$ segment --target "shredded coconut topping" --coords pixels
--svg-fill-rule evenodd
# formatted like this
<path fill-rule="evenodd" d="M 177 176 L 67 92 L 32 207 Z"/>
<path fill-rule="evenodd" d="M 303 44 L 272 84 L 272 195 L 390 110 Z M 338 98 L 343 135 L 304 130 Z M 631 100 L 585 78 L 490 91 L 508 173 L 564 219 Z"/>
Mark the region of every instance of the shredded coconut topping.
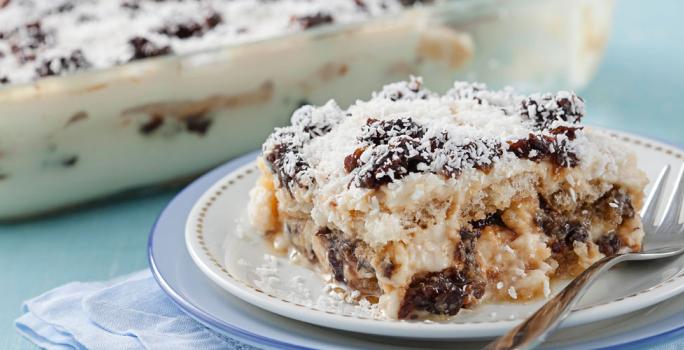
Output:
<path fill-rule="evenodd" d="M 307 191 L 316 181 L 316 167 L 327 167 L 325 178 L 329 178 L 331 171 L 344 171 L 339 176 L 348 177 L 348 186 L 373 189 L 400 180 L 412 173 L 429 173 L 457 179 L 465 171 L 479 171 L 487 173 L 505 159 L 525 159 L 536 162 L 549 162 L 559 168 L 577 166 L 581 160 L 576 144 L 581 141 L 583 127 L 579 124 L 584 110 L 583 101 L 573 93 L 565 92 L 518 96 L 509 88 L 497 91 L 489 91 L 484 84 L 459 82 L 443 96 L 431 92 L 424 86 L 421 78 L 411 77 L 409 81 L 388 84 L 368 101 L 360 101 L 345 111 L 331 101 L 320 107 L 303 106 L 292 115 L 292 126 L 277 129 L 263 146 L 264 154 L 282 185 L 291 190 L 294 185 Z"/>
<path fill-rule="evenodd" d="M 91 68 L 105 68 L 135 60 L 175 53 L 181 54 L 287 34 L 325 25 L 355 22 L 386 14 L 396 14 L 404 8 L 428 1 L 384 0 L 242 0 L 238 1 L 220 0 L 158 0 L 154 1 L 134 0 L 0 0 L 0 85 L 11 83 L 25 83 L 41 77 L 66 74 Z"/>
<path fill-rule="evenodd" d="M 373 94 L 373 99 L 387 99 L 393 101 L 404 100 L 411 101 L 409 100 L 426 99 L 436 95 L 424 87 L 422 77 L 415 77 L 411 76 L 409 81 L 405 81 L 393 83 L 384 86 L 382 90 Z"/>

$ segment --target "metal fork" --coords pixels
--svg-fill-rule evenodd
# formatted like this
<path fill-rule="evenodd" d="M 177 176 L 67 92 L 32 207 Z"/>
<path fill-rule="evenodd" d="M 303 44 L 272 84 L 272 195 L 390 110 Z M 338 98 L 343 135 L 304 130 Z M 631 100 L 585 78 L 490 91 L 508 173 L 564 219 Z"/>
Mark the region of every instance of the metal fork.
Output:
<path fill-rule="evenodd" d="M 676 180 L 674 190 L 668 201 L 663 218 L 655 225 L 658 204 L 663 196 L 663 191 L 671 167 L 667 165 L 661 172 L 647 200 L 641 213 L 643 228 L 646 233 L 644 240 L 642 253 L 625 253 L 603 258 L 592 265 L 577 277 L 558 294 L 532 315 L 519 325 L 506 334 L 487 345 L 484 350 L 494 350 L 515 349 L 520 350 L 531 349 L 542 343 L 559 325 L 569 315 L 571 310 L 601 274 L 620 262 L 638 260 L 650 260 L 671 257 L 682 254 L 684 250 L 684 224 L 680 223 L 680 215 L 684 193 L 684 165 L 681 169 Z"/>

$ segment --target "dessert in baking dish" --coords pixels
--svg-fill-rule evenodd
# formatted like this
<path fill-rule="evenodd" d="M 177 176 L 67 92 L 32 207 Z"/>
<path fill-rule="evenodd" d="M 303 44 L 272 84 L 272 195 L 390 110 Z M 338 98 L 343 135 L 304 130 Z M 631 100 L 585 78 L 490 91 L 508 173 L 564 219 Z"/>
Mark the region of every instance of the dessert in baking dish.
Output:
<path fill-rule="evenodd" d="M 320 107 L 303 106 L 292 115 L 292 126 L 276 129 L 263 145 L 263 154 L 259 159 L 262 175 L 251 192 L 249 211 L 251 224 L 273 242 L 286 242 L 333 280 L 365 295 L 379 296 L 380 307 L 388 317 L 403 319 L 422 318 L 431 315 L 452 315 L 481 301 L 522 301 L 549 296 L 551 280 L 576 275 L 601 257 L 627 250 L 640 251 L 643 234 L 638 213 L 647 176 L 637 168 L 635 156 L 608 135 L 586 128 L 582 123 L 585 102 L 571 91 L 520 96 L 510 89 L 494 91 L 481 84 L 458 82 L 442 96 L 427 89 L 417 77 L 408 81 L 388 84 L 366 101 L 359 101 L 344 111 L 332 100 Z"/>
<path fill-rule="evenodd" d="M 613 0 L 549 1 L 519 0 L 434 1 L 376 0 L 166 0 L 162 1 L 142 0 L 0 0 L 0 197 L 14 200 L 0 202 L 0 221 L 15 220 L 59 210 L 106 196 L 154 186 L 179 184 L 223 162 L 258 147 L 275 126 L 286 125 L 293 110 L 303 104 L 322 104 L 332 95 L 343 108 L 385 83 L 420 74 L 433 88 L 446 91 L 455 75 L 477 78 L 492 84 L 510 83 L 543 91 L 545 86 L 579 86 L 591 76 L 608 33 Z"/>
<path fill-rule="evenodd" d="M 141 59 L 172 54 L 182 54 L 271 37 L 327 25 L 349 23 L 387 14 L 395 14 L 404 8 L 435 1 L 397 0 L 288 0 L 270 1 L 250 0 L 232 1 L 224 0 L 158 1 L 136 0 L 62 0 L 58 1 L 6 0 L 0 2 L 0 84 L 23 83 L 47 76 L 63 75 L 84 70 L 109 67 Z"/>

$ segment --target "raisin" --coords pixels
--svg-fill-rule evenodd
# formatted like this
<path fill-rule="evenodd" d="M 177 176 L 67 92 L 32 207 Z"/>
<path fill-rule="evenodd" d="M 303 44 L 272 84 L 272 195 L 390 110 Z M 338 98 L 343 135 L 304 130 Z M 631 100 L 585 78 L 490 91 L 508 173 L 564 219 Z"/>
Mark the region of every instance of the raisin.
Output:
<path fill-rule="evenodd" d="M 195 22 L 188 22 L 186 23 L 170 24 L 158 30 L 159 33 L 169 36 L 175 37 L 181 39 L 186 39 L 195 36 L 201 36 L 203 33 L 203 28 L 199 23 Z"/>
<path fill-rule="evenodd" d="M 570 247 L 572 247 L 575 241 L 581 242 L 585 242 L 588 240 L 589 236 L 588 230 L 586 226 L 577 221 L 572 221 L 566 223 L 563 227 L 564 231 L 563 231 L 565 243 Z"/>
<path fill-rule="evenodd" d="M 353 0 L 356 6 L 363 11 L 367 11 L 368 9 L 366 3 L 365 4 L 364 0 Z"/>
<path fill-rule="evenodd" d="M 297 146 L 293 144 L 283 143 L 277 144 L 271 149 L 264 153 L 266 161 L 270 163 L 272 170 L 275 172 L 280 185 L 287 189 L 288 193 L 292 196 L 292 189 L 295 184 L 302 184 L 299 179 L 303 172 L 307 171 L 310 167 L 308 163 L 303 159 Z"/>
<path fill-rule="evenodd" d="M 457 178 L 465 168 L 471 166 L 488 174 L 492 170 L 496 158 L 502 155 L 503 152 L 501 144 L 495 140 L 482 139 L 475 142 L 470 142 L 463 145 L 455 145 L 445 144 L 442 150 L 434 157 L 437 158 L 443 156 L 445 161 L 441 171 L 441 174 L 448 178 Z"/>
<path fill-rule="evenodd" d="M 404 100 L 408 101 L 428 99 L 433 93 L 424 87 L 422 78 L 417 78 L 412 76 L 410 80 L 393 83 L 385 85 L 381 91 L 373 94 L 373 99 L 384 99 L 392 101 L 397 101 Z"/>
<path fill-rule="evenodd" d="M 155 44 L 149 40 L 143 37 L 134 37 L 129 40 L 129 44 L 133 47 L 133 54 L 130 61 L 159 56 L 170 54 L 172 53 L 170 46 L 159 46 Z"/>
<path fill-rule="evenodd" d="M 540 210 L 538 211 L 535 219 L 537 224 L 547 236 L 551 237 L 555 241 L 551 247 L 555 254 L 556 253 L 566 248 L 572 249 L 574 241 L 585 242 L 589 239 L 589 231 L 587 224 L 577 219 L 568 218 L 568 216 L 553 209 L 551 207 L 544 197 L 539 196 L 539 204 Z"/>
<path fill-rule="evenodd" d="M 185 126 L 188 132 L 194 133 L 198 134 L 202 136 L 206 134 L 212 123 L 212 119 L 206 117 L 202 114 L 190 116 L 184 119 Z"/>
<path fill-rule="evenodd" d="M 61 75 L 71 72 L 91 67 L 91 65 L 80 50 L 74 50 L 69 56 L 59 57 L 43 61 L 43 63 L 35 70 L 39 77 L 43 77 Z"/>
<path fill-rule="evenodd" d="M 150 119 L 139 127 L 139 132 L 145 135 L 149 135 L 155 131 L 163 125 L 164 121 L 163 117 L 160 115 L 152 115 Z"/>
<path fill-rule="evenodd" d="M 620 239 L 616 235 L 615 233 L 611 233 L 613 234 L 606 235 L 599 238 L 596 242 L 599 248 L 600 252 L 607 256 L 613 256 L 617 254 L 622 247 L 622 243 Z"/>
<path fill-rule="evenodd" d="M 361 155 L 364 151 L 366 149 L 362 148 L 358 148 L 351 154 L 346 156 L 344 160 L 344 167 L 345 169 L 348 173 L 352 171 L 357 168 L 360 164 L 359 163 L 359 159 Z"/>
<path fill-rule="evenodd" d="M 552 239 L 550 244 L 551 248 L 554 253 L 560 253 L 567 250 L 572 250 L 575 241 L 582 242 L 586 242 L 589 238 L 588 224 L 579 220 L 569 218 L 564 214 L 549 208 L 548 202 L 540 196 L 540 209 L 537 214 L 536 218 L 536 222 L 543 232 Z"/>
<path fill-rule="evenodd" d="M 479 229 L 472 230 L 462 229 L 460 232 L 461 241 L 456 250 L 455 256 L 457 261 L 461 261 L 465 263 L 464 269 L 467 273 L 469 271 L 474 272 L 478 271 L 478 264 L 476 258 L 477 253 L 475 245 L 481 234 Z"/>
<path fill-rule="evenodd" d="M 38 50 L 47 45 L 50 40 L 52 40 L 52 35 L 42 29 L 42 25 L 40 21 L 35 21 L 24 25 L 4 34 L 0 33 L 0 39 L 7 39 L 12 53 L 20 63 L 24 63 L 36 60 Z"/>
<path fill-rule="evenodd" d="M 321 25 L 333 23 L 335 19 L 331 15 L 326 13 L 318 12 L 317 14 L 311 15 L 295 17 L 294 16 L 293 21 L 296 21 L 303 29 L 307 29 L 319 26 Z"/>
<path fill-rule="evenodd" d="M 509 142 L 509 146 L 508 151 L 513 153 L 519 158 L 528 159 L 537 162 L 545 160 L 549 161 L 556 166 L 565 168 L 578 166 L 579 162 L 577 155 L 571 150 L 567 140 L 558 140 L 555 136 L 541 135 L 530 133 L 528 138 Z"/>
<path fill-rule="evenodd" d="M 474 82 L 459 82 L 461 81 L 455 83 L 453 88 L 449 90 L 446 94 L 453 97 L 457 100 L 475 100 L 478 104 L 482 104 L 483 100 L 480 96 L 480 92 L 487 91 L 487 88 L 485 84 Z"/>
<path fill-rule="evenodd" d="M 396 266 L 394 262 L 388 257 L 384 257 L 386 258 L 382 261 L 380 265 L 382 269 L 383 276 L 387 278 L 391 278 L 393 276 Z"/>
<path fill-rule="evenodd" d="M 573 93 L 561 92 L 557 94 L 536 94 L 523 99 L 519 108 L 519 112 L 522 117 L 531 121 L 536 130 L 544 130 L 550 128 L 553 123 L 559 120 L 572 123 L 580 123 L 584 113 L 584 103 L 582 98 Z"/>
<path fill-rule="evenodd" d="M 58 6 L 54 9 L 54 12 L 59 13 L 63 13 L 72 11 L 75 7 L 75 6 L 73 3 L 69 2 L 64 2 L 64 3 Z"/>
<path fill-rule="evenodd" d="M 223 18 L 220 13 L 215 12 L 205 18 L 205 27 L 209 29 L 213 29 L 214 28 L 223 22 Z"/>
<path fill-rule="evenodd" d="M 621 223 L 623 219 L 629 219 L 635 217 L 635 211 L 631 201 L 631 197 L 621 188 L 614 187 L 599 199 L 594 206 L 601 216 L 617 223 L 617 224 Z"/>
<path fill-rule="evenodd" d="M 420 142 L 407 136 L 401 136 L 392 139 L 386 148 L 372 156 L 370 162 L 361 167 L 356 177 L 358 187 L 375 189 L 383 185 L 402 178 L 411 173 L 419 172 L 421 165 L 429 163 L 428 159 L 419 150 Z"/>
<path fill-rule="evenodd" d="M 465 275 L 460 271 L 452 267 L 438 272 L 432 272 L 414 275 L 408 287 L 398 313 L 399 319 L 406 319 L 413 315 L 414 311 L 423 310 L 434 314 L 445 315 L 456 315 L 464 305 L 466 298 L 466 289 L 468 282 Z"/>
<path fill-rule="evenodd" d="M 399 136 L 406 136 L 412 138 L 422 138 L 426 131 L 425 127 L 415 122 L 409 117 L 386 120 L 379 120 L 371 118 L 367 119 L 366 124 L 362 127 L 360 136 L 358 138 L 359 141 L 376 145 L 387 144 L 391 138 Z"/>
<path fill-rule="evenodd" d="M 405 7 L 409 7 L 413 6 L 418 3 L 423 4 L 431 4 L 435 1 L 433 0 L 399 0 L 400 4 Z"/>
<path fill-rule="evenodd" d="M 573 127 L 569 126 L 559 126 L 549 130 L 550 133 L 554 135 L 564 135 L 571 141 L 576 139 L 577 135 L 577 131 L 584 129 L 582 128 L 584 127 L 577 126 Z"/>
<path fill-rule="evenodd" d="M 296 126 L 312 138 L 322 136 L 330 132 L 334 126 L 339 122 L 342 112 L 336 104 L 328 105 L 318 108 L 307 104 L 300 107 L 293 112 L 291 119 L 292 125 Z"/>
<path fill-rule="evenodd" d="M 484 219 L 471 222 L 471 226 L 472 225 L 474 229 L 481 229 L 487 226 L 494 225 L 501 226 L 505 226 L 502 219 L 501 214 L 498 210 L 497 212 L 491 213 L 487 215 Z"/>
<path fill-rule="evenodd" d="M 171 23 L 157 30 L 160 34 L 181 39 L 187 39 L 193 37 L 200 37 L 223 22 L 223 17 L 218 13 L 214 12 L 208 16 L 201 22 L 189 21 L 181 23 Z"/>
<path fill-rule="evenodd" d="M 316 236 L 324 240 L 326 245 L 328 262 L 336 281 L 340 282 L 365 285 L 365 282 L 357 281 L 357 278 L 351 278 L 355 281 L 350 281 L 345 275 L 345 267 L 349 267 L 348 268 L 353 277 L 362 271 L 372 273 L 376 272 L 364 256 L 363 250 L 368 247 L 361 240 L 349 240 L 342 237 L 342 232 L 337 230 L 333 230 L 327 227 L 318 230 Z M 377 281 L 375 281 L 376 287 L 369 286 L 365 286 L 366 289 L 372 289 L 377 287 Z"/>
<path fill-rule="evenodd" d="M 73 155 L 65 158 L 61 161 L 61 165 L 64 167 L 71 167 L 75 166 L 79 159 L 77 155 Z"/>
<path fill-rule="evenodd" d="M 140 4 L 139 0 L 132 0 L 128 1 L 125 1 L 121 2 L 120 6 L 123 8 L 133 11 L 138 11 L 140 8 Z"/>

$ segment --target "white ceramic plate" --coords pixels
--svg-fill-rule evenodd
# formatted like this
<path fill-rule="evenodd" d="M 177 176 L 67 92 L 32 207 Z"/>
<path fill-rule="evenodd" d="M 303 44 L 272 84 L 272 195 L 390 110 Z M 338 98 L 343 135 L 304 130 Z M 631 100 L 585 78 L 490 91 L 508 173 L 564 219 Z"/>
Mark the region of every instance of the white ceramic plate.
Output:
<path fill-rule="evenodd" d="M 258 177 L 254 163 L 249 163 L 224 177 L 207 190 L 195 204 L 188 218 L 185 233 L 186 244 L 191 257 L 201 271 L 219 286 L 242 300 L 282 316 L 326 327 L 369 334 L 422 339 L 478 339 L 500 335 L 538 308 L 542 302 L 523 304 L 487 304 L 478 306 L 472 310 L 464 310 L 447 322 L 405 321 L 389 320 L 376 317 L 365 308 L 337 301 L 324 291 L 325 283 L 319 276 L 305 267 L 291 264 L 286 257 L 274 255 L 263 241 L 244 222 L 245 209 L 249 191 Z M 608 273 L 596 284 L 564 323 L 563 328 L 608 319 L 650 306 L 684 291 L 684 277 L 680 273 L 684 257 L 663 261 L 628 264 Z M 640 166 L 653 180 L 666 163 L 678 168 L 684 159 L 684 152 L 651 140 L 628 134 L 612 132 L 637 153 Z"/>
<path fill-rule="evenodd" d="M 191 184 L 175 197 L 159 216 L 150 234 L 148 244 L 148 256 L 151 270 L 160 287 L 178 307 L 199 322 L 233 340 L 228 346 L 239 347 L 241 341 L 265 349 L 294 349 L 299 350 L 322 349 L 350 350 L 355 349 L 424 349 L 428 343 L 431 349 L 482 349 L 483 343 L 463 340 L 453 341 L 417 341 L 347 332 L 317 326 L 282 317 L 247 303 L 229 293 L 205 276 L 193 262 L 185 243 L 185 224 L 193 206 L 207 189 L 226 175 L 255 158 L 257 153 L 251 152 L 213 170 Z M 602 349 L 641 350 L 658 344 L 673 343 L 684 337 L 684 295 L 681 294 L 653 306 L 622 316 L 581 326 L 567 328 L 557 331 L 539 349 L 568 350 Z"/>

